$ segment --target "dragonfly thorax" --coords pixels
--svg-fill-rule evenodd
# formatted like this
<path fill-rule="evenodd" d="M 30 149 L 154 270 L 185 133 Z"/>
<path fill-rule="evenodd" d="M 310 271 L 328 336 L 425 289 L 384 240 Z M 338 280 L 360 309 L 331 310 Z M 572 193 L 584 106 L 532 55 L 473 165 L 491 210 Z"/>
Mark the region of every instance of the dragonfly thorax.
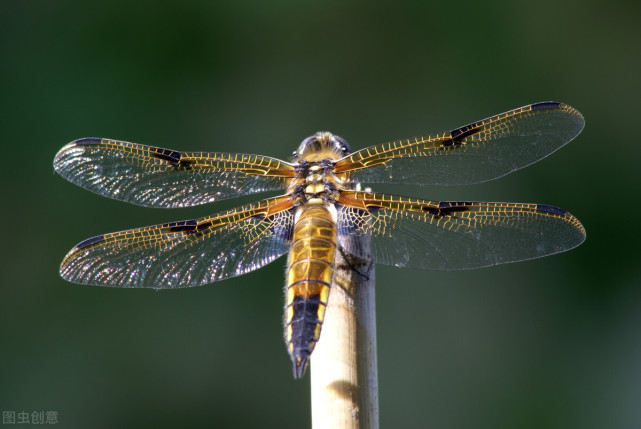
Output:
<path fill-rule="evenodd" d="M 296 178 L 291 181 L 288 188 L 289 193 L 298 204 L 330 203 L 335 201 L 339 191 L 345 188 L 344 177 L 338 177 L 334 172 L 336 161 L 349 154 L 349 146 L 345 140 L 328 132 L 319 132 L 302 141 L 292 159 L 296 166 Z"/>
<path fill-rule="evenodd" d="M 298 163 L 296 168 L 297 176 L 290 184 L 288 189 L 291 196 L 298 204 L 305 203 L 321 203 L 334 202 L 337 196 L 339 191 L 345 188 L 343 180 L 334 174 L 334 170 L 335 162 L 330 159 L 323 159 L 319 161 L 311 161 L 303 160 Z"/>

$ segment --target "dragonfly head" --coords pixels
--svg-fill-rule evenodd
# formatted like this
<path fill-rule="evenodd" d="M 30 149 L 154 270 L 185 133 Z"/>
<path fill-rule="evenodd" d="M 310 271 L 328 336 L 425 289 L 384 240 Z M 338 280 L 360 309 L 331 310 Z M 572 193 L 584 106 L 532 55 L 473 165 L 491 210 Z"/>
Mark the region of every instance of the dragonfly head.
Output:
<path fill-rule="evenodd" d="M 310 161 L 319 161 L 323 159 L 328 159 L 336 160 L 342 158 L 350 153 L 350 148 L 347 142 L 342 138 L 327 132 L 319 132 L 302 141 L 298 148 L 293 154 L 293 161 L 307 160 Z"/>

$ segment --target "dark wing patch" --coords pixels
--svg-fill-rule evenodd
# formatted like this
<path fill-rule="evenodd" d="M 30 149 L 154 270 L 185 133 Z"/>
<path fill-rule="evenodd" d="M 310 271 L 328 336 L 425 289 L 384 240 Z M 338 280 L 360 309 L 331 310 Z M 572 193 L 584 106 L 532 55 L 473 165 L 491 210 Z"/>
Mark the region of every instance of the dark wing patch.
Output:
<path fill-rule="evenodd" d="M 536 206 L 536 210 L 545 213 L 549 213 L 555 215 L 564 216 L 567 212 L 564 210 L 553 206 L 542 204 L 537 204 Z"/>
<path fill-rule="evenodd" d="M 534 110 L 539 110 L 554 109 L 560 107 L 562 103 L 558 102 L 550 101 L 546 102 L 541 102 L 535 103 L 531 105 L 533 111 Z"/>
<path fill-rule="evenodd" d="M 75 246 L 76 248 L 81 249 L 100 242 L 104 240 L 104 235 L 98 235 L 100 236 L 95 236 L 87 239 L 81 242 Z"/>

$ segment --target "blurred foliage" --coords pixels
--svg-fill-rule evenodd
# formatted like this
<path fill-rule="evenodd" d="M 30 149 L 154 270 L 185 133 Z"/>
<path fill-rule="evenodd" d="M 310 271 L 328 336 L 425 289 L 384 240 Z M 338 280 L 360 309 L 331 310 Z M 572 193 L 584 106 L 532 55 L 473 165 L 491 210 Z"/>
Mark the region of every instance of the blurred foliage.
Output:
<path fill-rule="evenodd" d="M 396 193 L 434 199 L 502 200 L 546 203 L 566 208 L 585 222 L 588 240 L 574 251 L 539 260 L 469 272 L 425 272 L 377 267 L 380 420 L 383 427 L 514 428 L 632 428 L 641 426 L 641 301 L 637 212 L 641 147 L 634 131 L 638 113 L 641 35 L 639 2 L 599 1 L 489 2 L 250 2 L 98 2 L 25 0 L 0 4 L 2 182 L 4 237 L 1 249 L 0 408 L 14 411 L 58 410 L 60 427 L 305 427 L 310 421 L 308 380 L 294 382 L 281 333 L 283 259 L 261 270 L 214 286 L 166 292 L 85 287 L 65 283 L 56 272 L 65 251 L 84 238 L 101 233 L 206 214 L 238 204 L 238 200 L 207 207 L 165 211 L 135 207 L 89 194 L 52 174 L 51 160 L 59 147 L 78 137 L 102 136 L 179 149 L 251 152 L 287 158 L 301 139 L 321 129 L 344 136 L 354 149 L 392 139 L 447 129 L 535 101 L 558 100 L 575 106 L 586 116 L 586 129 L 576 140 L 544 161 L 497 181 L 471 187 L 393 189 Z"/>

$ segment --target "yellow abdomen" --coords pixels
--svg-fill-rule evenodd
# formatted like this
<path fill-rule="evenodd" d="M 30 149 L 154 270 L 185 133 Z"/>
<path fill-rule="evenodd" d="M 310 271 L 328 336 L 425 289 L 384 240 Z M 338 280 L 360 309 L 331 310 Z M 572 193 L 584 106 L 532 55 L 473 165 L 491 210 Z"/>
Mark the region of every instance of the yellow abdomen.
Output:
<path fill-rule="evenodd" d="M 309 204 L 299 208 L 300 212 L 294 228 L 287 272 L 285 324 L 285 335 L 288 349 L 294 363 L 294 375 L 297 379 L 303 375 L 307 366 L 308 360 L 319 337 L 327 303 L 334 270 L 334 259 L 336 248 L 336 224 L 330 208 L 324 204 Z"/>

